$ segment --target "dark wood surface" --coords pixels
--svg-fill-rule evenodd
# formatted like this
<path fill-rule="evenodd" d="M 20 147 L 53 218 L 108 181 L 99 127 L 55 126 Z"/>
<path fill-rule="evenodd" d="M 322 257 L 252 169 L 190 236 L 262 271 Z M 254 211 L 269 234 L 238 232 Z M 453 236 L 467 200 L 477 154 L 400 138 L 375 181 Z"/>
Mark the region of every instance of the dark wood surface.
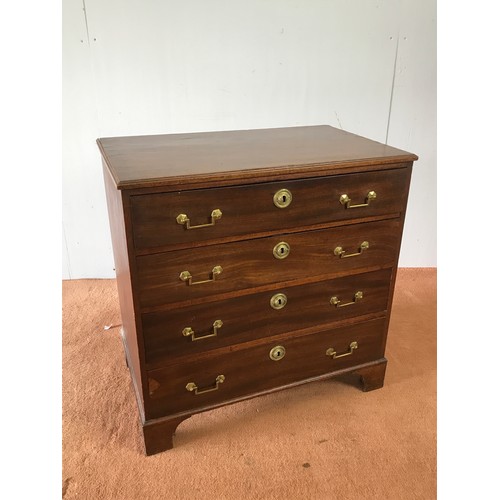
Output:
<path fill-rule="evenodd" d="M 409 175 L 408 168 L 375 172 L 370 172 L 264 184 L 256 186 L 251 185 L 136 196 L 130 196 L 135 248 L 141 249 L 182 243 L 186 244 L 238 235 L 245 235 L 269 231 L 281 232 L 287 228 L 328 223 L 341 220 L 351 220 L 361 217 L 371 217 L 386 214 L 399 214 L 405 201 L 404 190 Z M 213 226 L 191 229 L 177 223 L 176 219 L 179 214 L 187 214 L 192 225 L 211 223 L 210 215 L 214 209 L 222 210 L 222 216 Z M 281 189 L 288 189 L 292 195 L 292 203 L 285 208 L 277 208 L 273 201 L 274 195 Z M 342 194 L 348 194 L 353 204 L 364 204 L 369 191 L 376 191 L 377 197 L 367 206 L 349 209 L 339 201 Z"/>
<path fill-rule="evenodd" d="M 104 180 L 110 224 L 117 284 L 122 324 L 122 337 L 125 347 L 128 365 L 136 392 L 139 409 L 141 416 L 145 415 L 144 404 L 144 384 L 148 383 L 144 376 L 145 368 L 140 351 L 140 343 L 138 343 L 138 332 L 136 326 L 135 304 L 132 283 L 130 264 L 129 254 L 132 250 L 127 242 L 127 233 L 125 225 L 125 217 L 123 203 L 122 192 L 116 190 L 109 172 L 104 164 Z"/>
<path fill-rule="evenodd" d="M 198 361 L 194 357 L 192 363 L 172 364 L 164 368 L 148 372 L 150 392 L 150 418 L 157 418 L 169 413 L 180 412 L 218 403 L 227 399 L 250 394 L 293 382 L 302 378 L 312 377 L 342 369 L 359 365 L 383 357 L 382 340 L 385 323 L 384 319 L 378 319 L 291 339 L 284 336 L 266 344 L 217 357 Z M 225 375 L 225 381 L 214 391 L 196 395 L 185 388 L 188 383 L 193 382 L 202 390 L 215 386 L 215 381 L 218 375 Z M 358 341 L 358 347 L 351 355 L 333 359 L 326 355 L 327 348 L 334 348 L 339 355 L 349 351 L 349 346 L 352 341 Z M 286 350 L 284 357 L 277 362 L 270 359 L 270 350 L 277 345 L 283 346 Z"/>
<path fill-rule="evenodd" d="M 412 166 L 415 155 L 327 126 L 98 139 L 105 166 L 105 180 L 118 283 L 125 348 L 142 419 L 146 454 L 152 454 L 172 447 L 172 435 L 177 425 L 192 414 L 302 383 L 349 372 L 359 375 L 365 391 L 383 387 L 386 362 L 384 354 Z M 175 221 L 178 214 L 185 213 L 194 225 L 208 223 L 211 211 L 218 208 L 224 213 L 214 226 L 189 230 Z M 193 281 L 208 279 L 215 265 L 224 268 L 215 281 L 189 286 L 178 278 L 182 271 L 190 271 Z M 194 341 L 182 334 L 183 329 L 190 326 L 199 337 L 210 333 L 215 319 L 223 322 L 216 337 Z M 285 187 L 292 192 L 293 202 L 284 209 L 277 208 L 272 201 L 276 191 Z M 347 209 L 339 202 L 340 195 L 348 194 L 353 204 L 364 203 L 368 190 L 378 194 L 369 206 Z M 216 391 L 196 395 L 185 388 L 192 381 L 201 389 L 210 388 L 221 373 L 227 377 Z M 355 339 L 360 345 L 351 355 L 331 360 L 325 350 L 332 346 L 341 355 Z M 356 291 L 363 291 L 363 300 L 341 309 L 330 304 L 330 297 L 337 296 L 342 302 L 351 301 Z M 273 247 L 284 240 L 292 247 L 289 257 L 280 260 L 273 257 Z M 286 293 L 288 304 L 281 311 L 270 308 L 269 299 L 278 292 Z M 358 252 L 362 240 L 371 246 L 360 255 L 342 259 L 334 255 L 334 248 L 341 245 L 347 254 Z M 281 361 L 271 361 L 268 353 L 274 345 L 284 345 L 287 354 Z"/>
<path fill-rule="evenodd" d="M 335 277 L 342 273 L 376 267 L 390 267 L 394 265 L 399 233 L 399 220 L 393 220 L 364 224 L 355 224 L 339 228 L 305 232 L 213 246 L 137 257 L 138 283 L 138 292 L 144 313 L 148 308 L 186 301 L 192 301 L 227 292 L 233 292 L 269 284 L 315 281 Z M 223 272 L 212 282 L 189 286 L 179 278 L 181 272 L 189 271 L 195 281 L 209 280 L 213 266 L 222 266 Z M 362 241 L 368 241 L 371 247 L 357 256 L 342 259 L 334 255 L 334 249 L 340 245 L 348 253 L 357 253 Z M 274 257 L 273 248 L 284 240 L 291 248 L 288 258 L 280 260 Z"/>
<path fill-rule="evenodd" d="M 144 441 L 145 451 L 148 456 L 173 448 L 173 436 L 178 426 L 183 421 L 190 417 L 188 416 L 170 418 L 159 421 L 151 421 L 144 424 L 142 429 Z"/>
<path fill-rule="evenodd" d="M 172 310 L 145 314 L 142 315 L 142 326 L 145 345 L 146 361 L 149 367 L 172 362 L 178 355 L 193 355 L 222 347 L 280 334 L 334 323 L 349 318 L 378 312 L 382 313 L 386 311 L 390 282 L 391 268 L 379 271 L 309 284 L 283 288 L 278 290 L 224 300 L 212 303 L 184 307 Z M 191 327 L 195 332 L 197 338 L 213 334 L 213 323 L 218 320 L 224 323 L 215 336 L 193 341 L 191 336 L 185 337 L 182 332 L 187 327 Z M 271 307 L 270 301 L 275 293 L 285 293 L 287 302 L 285 306 L 278 310 Z M 364 297 L 351 305 L 336 307 L 330 303 L 331 297 L 336 296 L 343 303 L 352 302 L 354 294 L 358 291 L 362 291 Z"/>
<path fill-rule="evenodd" d="M 338 370 L 332 373 L 328 373 L 313 377 L 301 379 L 282 386 L 272 388 L 248 395 L 242 395 L 219 403 L 182 412 L 178 412 L 173 415 L 148 420 L 143 424 L 143 429 L 146 454 L 151 455 L 173 448 L 173 437 L 178 426 L 185 420 L 196 414 L 216 408 L 236 403 L 257 397 L 267 395 L 279 391 L 290 389 L 308 383 L 342 377 L 344 383 L 353 381 L 358 378 L 361 383 L 361 388 L 366 392 L 383 386 L 383 379 L 387 362 L 385 358 L 380 359 L 357 366 L 355 372 L 349 367 Z M 369 383 L 368 387 L 364 385 L 364 375 Z M 378 365 L 384 365 L 382 370 Z"/>
<path fill-rule="evenodd" d="M 363 391 L 366 392 L 382 388 L 384 384 L 386 368 L 387 364 L 387 360 L 383 359 L 380 363 L 374 364 L 368 367 L 364 367 L 356 370 L 354 373 L 360 377 L 362 385 Z"/>
<path fill-rule="evenodd" d="M 128 189 L 158 186 L 181 186 L 184 181 L 191 182 L 210 183 L 214 186 L 223 179 L 233 179 L 238 184 L 257 175 L 265 175 L 269 180 L 278 174 L 297 175 L 307 177 L 320 172 L 336 173 L 336 168 L 358 167 L 376 164 L 381 166 L 404 162 L 411 162 L 417 159 L 416 155 L 326 125 L 305 127 L 295 127 L 255 130 L 102 138 L 96 141 L 119 189 Z"/>
<path fill-rule="evenodd" d="M 385 350 L 389 328 L 392 309 L 392 305 L 398 268 L 397 263 L 393 268 L 390 282 L 389 297 L 386 319 L 386 327 L 384 333 L 384 341 L 383 345 Z M 408 169 L 410 174 L 407 180 L 407 184 L 404 188 L 405 198 L 404 208 L 400 216 L 400 225 L 398 237 L 398 242 L 396 256 L 396 262 L 398 262 L 401 248 L 401 244 L 403 236 L 404 223 L 406 215 L 408 196 L 410 187 L 411 173 L 413 168 L 411 165 Z"/>

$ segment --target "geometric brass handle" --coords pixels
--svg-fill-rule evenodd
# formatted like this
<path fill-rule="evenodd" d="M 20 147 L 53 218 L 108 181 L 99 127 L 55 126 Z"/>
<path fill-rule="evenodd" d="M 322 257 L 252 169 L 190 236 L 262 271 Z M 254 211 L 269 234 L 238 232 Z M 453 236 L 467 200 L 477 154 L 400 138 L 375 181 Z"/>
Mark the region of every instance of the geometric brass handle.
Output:
<path fill-rule="evenodd" d="M 332 348 L 327 349 L 326 354 L 328 356 L 334 359 L 340 358 L 345 356 L 352 355 L 354 351 L 354 350 L 358 348 L 358 345 L 356 341 L 354 341 L 350 343 L 350 344 L 348 352 L 338 355 L 337 355 L 336 351 Z"/>
<path fill-rule="evenodd" d="M 330 304 L 334 305 L 336 307 L 342 307 L 349 306 L 354 304 L 363 298 L 363 292 L 361 291 L 357 291 L 354 295 L 354 300 L 350 302 L 347 302 L 342 304 L 339 298 L 335 296 L 330 299 Z"/>
<path fill-rule="evenodd" d="M 192 280 L 192 276 L 189 271 L 184 271 L 180 273 L 179 277 L 181 281 L 186 281 L 188 286 L 201 284 L 215 281 L 217 275 L 221 274 L 223 270 L 221 266 L 215 266 L 212 270 L 212 277 L 206 280 L 204 280 L 193 282 Z"/>
<path fill-rule="evenodd" d="M 186 337 L 191 336 L 191 340 L 194 341 L 200 340 L 217 336 L 218 329 L 222 327 L 224 323 L 220 320 L 216 320 L 213 324 L 213 333 L 211 333 L 207 335 L 195 337 L 195 332 L 191 327 L 187 327 L 183 329 L 182 334 Z"/>
<path fill-rule="evenodd" d="M 351 204 L 351 200 L 347 194 L 342 194 L 339 200 L 341 204 L 345 206 L 346 209 L 364 207 L 369 205 L 372 200 L 376 199 L 377 196 L 375 191 L 369 191 L 365 199 L 365 203 L 354 205 Z"/>
<path fill-rule="evenodd" d="M 203 389 L 200 390 L 195 383 L 191 382 L 186 385 L 186 390 L 192 392 L 196 395 L 211 392 L 216 390 L 219 388 L 219 384 L 223 383 L 225 379 L 225 375 L 220 375 L 216 377 L 215 381 L 215 385 L 207 388 Z"/>
<path fill-rule="evenodd" d="M 222 215 L 222 211 L 218 209 L 214 209 L 211 213 L 211 221 L 210 223 L 193 226 L 190 225 L 190 220 L 186 214 L 179 214 L 176 218 L 177 223 L 181 225 L 185 225 L 185 229 L 194 229 L 212 226 L 214 226 L 217 220 L 221 219 Z"/>
<path fill-rule="evenodd" d="M 360 255 L 363 251 L 368 249 L 369 247 L 369 243 L 368 241 L 364 241 L 360 244 L 359 249 L 359 251 L 355 253 L 347 254 L 346 254 L 344 249 L 340 246 L 336 247 L 334 250 L 334 254 L 335 256 L 339 256 L 341 258 L 346 258 L 355 256 Z"/>

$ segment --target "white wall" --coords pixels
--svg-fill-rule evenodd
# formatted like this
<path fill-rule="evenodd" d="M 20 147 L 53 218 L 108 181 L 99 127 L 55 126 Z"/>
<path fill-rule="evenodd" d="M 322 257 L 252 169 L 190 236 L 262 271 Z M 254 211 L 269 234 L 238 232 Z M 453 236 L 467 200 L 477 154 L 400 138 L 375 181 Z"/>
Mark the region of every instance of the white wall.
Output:
<path fill-rule="evenodd" d="M 436 29 L 435 0 L 358 0 L 210 0 L 63 0 L 63 278 L 114 277 L 113 260 L 99 154 L 95 142 L 96 137 L 328 124 L 419 154 L 420 159 L 415 165 L 401 256 L 400 266 L 436 266 L 436 89 Z"/>

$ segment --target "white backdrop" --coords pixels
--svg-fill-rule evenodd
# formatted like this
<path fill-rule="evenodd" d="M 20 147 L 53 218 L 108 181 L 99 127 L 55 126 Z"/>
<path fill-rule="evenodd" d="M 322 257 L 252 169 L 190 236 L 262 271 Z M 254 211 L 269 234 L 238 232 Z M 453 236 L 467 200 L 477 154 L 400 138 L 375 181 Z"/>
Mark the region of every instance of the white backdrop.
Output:
<path fill-rule="evenodd" d="M 436 9 L 434 0 L 254 0 L 63 0 L 63 279 L 115 277 L 100 157 L 94 140 L 98 137 L 329 124 L 420 155 L 414 166 L 409 203 L 399 265 L 407 267 L 436 266 Z"/>

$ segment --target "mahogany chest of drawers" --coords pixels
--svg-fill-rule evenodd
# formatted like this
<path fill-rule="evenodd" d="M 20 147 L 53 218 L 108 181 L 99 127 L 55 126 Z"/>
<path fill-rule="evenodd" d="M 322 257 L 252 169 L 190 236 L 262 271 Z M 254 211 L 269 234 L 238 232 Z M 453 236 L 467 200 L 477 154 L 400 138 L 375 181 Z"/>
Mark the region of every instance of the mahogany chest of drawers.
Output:
<path fill-rule="evenodd" d="M 358 373 L 365 391 L 383 386 L 386 364 L 384 352 L 412 166 L 417 156 L 328 126 L 315 126 L 223 132 L 108 138 L 97 139 L 102 156 L 122 320 L 122 339 L 142 422 L 146 454 L 151 454 L 171 448 L 173 435 L 179 423 L 193 414 L 251 397 L 348 372 Z"/>

